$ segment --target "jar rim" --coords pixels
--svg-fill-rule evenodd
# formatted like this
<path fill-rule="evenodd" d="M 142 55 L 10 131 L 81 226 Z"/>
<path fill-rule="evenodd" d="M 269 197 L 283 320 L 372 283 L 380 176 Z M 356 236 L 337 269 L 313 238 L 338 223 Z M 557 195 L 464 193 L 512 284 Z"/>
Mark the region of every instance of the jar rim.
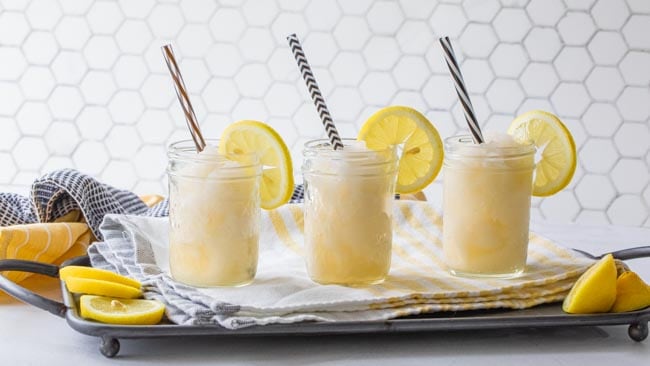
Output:
<path fill-rule="evenodd" d="M 340 150 L 335 150 L 333 149 L 329 139 L 316 139 L 305 142 L 303 153 L 314 152 L 318 151 L 321 155 L 327 155 L 338 156 L 344 154 L 350 156 L 361 156 L 370 154 L 387 153 L 395 150 L 395 146 L 388 146 L 384 149 L 374 150 L 376 149 L 358 150 L 346 150 L 345 146 L 349 146 L 353 142 L 359 142 L 359 140 L 352 138 L 342 138 L 341 140 L 344 146 L 344 149 Z"/>
<path fill-rule="evenodd" d="M 531 155 L 536 153 L 537 149 L 532 141 L 527 141 L 514 146 L 499 146 L 491 145 L 487 148 L 485 144 L 475 144 L 471 135 L 458 135 L 449 137 L 444 140 L 445 155 L 451 155 L 467 157 L 485 158 L 500 157 L 508 158 Z"/>
<path fill-rule="evenodd" d="M 209 165 L 216 164 L 220 164 L 228 162 L 235 162 L 239 164 L 235 165 L 227 165 L 220 167 L 220 169 L 233 171 L 253 167 L 259 167 L 261 163 L 259 153 L 255 152 L 226 155 L 218 152 L 217 147 L 220 140 L 216 139 L 206 139 L 206 147 L 211 150 L 204 150 L 201 154 L 197 153 L 194 141 L 189 139 L 172 142 L 167 149 L 168 162 L 172 161 L 195 164 L 204 164 Z"/>

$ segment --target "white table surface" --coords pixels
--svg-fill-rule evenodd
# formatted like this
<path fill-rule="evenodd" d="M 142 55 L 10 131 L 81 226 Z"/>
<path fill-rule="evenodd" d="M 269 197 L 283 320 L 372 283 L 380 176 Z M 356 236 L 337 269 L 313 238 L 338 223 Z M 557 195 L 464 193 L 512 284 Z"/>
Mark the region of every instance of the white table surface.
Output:
<path fill-rule="evenodd" d="M 288 337 L 223 339 L 219 338 L 176 338 L 145 340 L 122 340 L 119 355 L 113 359 L 107 359 L 98 352 L 99 339 L 78 333 L 70 328 L 64 320 L 39 309 L 15 301 L 0 293 L 0 365 L 164 365 L 200 365 L 204 364 L 245 365 L 302 365 L 306 364 L 327 365 L 420 365 L 424 364 L 449 365 L 479 364 L 483 366 L 496 365 L 581 365 L 650 365 L 650 338 L 640 343 L 632 341 L 627 334 L 627 326 L 593 327 L 575 327 L 548 329 L 529 329 L 468 332 L 455 332 L 317 337 Z M 650 228 L 595 227 L 533 223 L 532 229 L 566 246 L 601 253 L 634 246 L 650 245 Z M 628 260 L 629 266 L 650 283 L 650 259 Z M 55 279 L 45 286 L 39 286 L 39 291 L 54 298 L 60 295 Z"/>

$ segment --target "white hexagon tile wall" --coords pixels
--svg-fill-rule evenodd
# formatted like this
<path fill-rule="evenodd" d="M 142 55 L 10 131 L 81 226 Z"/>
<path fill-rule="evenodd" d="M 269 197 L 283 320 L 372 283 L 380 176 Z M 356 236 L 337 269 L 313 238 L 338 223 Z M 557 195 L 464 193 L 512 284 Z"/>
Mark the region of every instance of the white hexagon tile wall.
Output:
<path fill-rule="evenodd" d="M 551 221 L 650 226 L 650 131 L 650 0 L 478 0 L 456 1 L 404 0 L 399 1 L 341 0 L 137 0 L 1 0 L 0 19 L 0 190 L 27 193 L 30 183 L 41 174 L 64 166 L 78 169 L 114 185 L 144 193 L 165 193 L 166 145 L 173 140 L 189 137 L 159 48 L 163 43 L 173 42 L 205 136 L 216 138 L 228 122 L 243 119 L 265 120 L 279 131 L 291 148 L 297 168 L 303 142 L 324 135 L 284 38 L 290 32 L 298 33 L 342 135 L 355 135 L 361 124 L 376 109 L 391 104 L 409 104 L 429 116 L 444 137 L 467 130 L 436 37 L 448 34 L 454 43 L 477 114 L 485 129 L 504 130 L 515 115 L 530 109 L 546 109 L 560 115 L 575 136 L 580 158 L 572 185 L 555 196 L 534 201 L 534 217 Z M 426 190 L 432 202 L 441 200 L 440 179 Z"/>

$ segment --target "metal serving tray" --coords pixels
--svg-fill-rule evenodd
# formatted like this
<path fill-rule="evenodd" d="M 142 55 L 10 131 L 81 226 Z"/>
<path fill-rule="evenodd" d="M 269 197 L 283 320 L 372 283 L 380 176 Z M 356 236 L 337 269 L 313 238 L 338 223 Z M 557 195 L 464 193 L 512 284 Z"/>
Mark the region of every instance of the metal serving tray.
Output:
<path fill-rule="evenodd" d="M 628 332 L 630 338 L 638 342 L 647 338 L 650 318 L 650 308 L 632 312 L 579 315 L 563 313 L 560 303 L 547 304 L 523 310 L 503 310 L 447 312 L 419 315 L 382 321 L 310 322 L 256 326 L 235 330 L 226 329 L 219 326 L 188 326 L 178 325 L 167 322 L 151 326 L 133 326 L 105 324 L 80 318 L 78 306 L 78 296 L 68 292 L 65 284 L 61 281 L 63 303 L 42 297 L 0 276 L 0 288 L 14 297 L 65 319 L 71 328 L 81 333 L 102 338 L 99 351 L 106 357 L 114 357 L 119 351 L 120 346 L 119 339 L 190 336 L 232 337 L 253 336 L 324 335 L 356 334 L 367 333 L 392 333 L 506 329 L 533 327 L 555 327 L 629 325 Z M 58 278 L 59 266 L 37 262 L 18 260 L 0 260 L 0 271 L 21 271 L 42 274 Z M 650 256 L 647 247 L 620 251 L 619 259 L 626 259 Z M 90 266 L 89 258 L 85 256 L 73 259 L 61 265 L 81 265 Z"/>

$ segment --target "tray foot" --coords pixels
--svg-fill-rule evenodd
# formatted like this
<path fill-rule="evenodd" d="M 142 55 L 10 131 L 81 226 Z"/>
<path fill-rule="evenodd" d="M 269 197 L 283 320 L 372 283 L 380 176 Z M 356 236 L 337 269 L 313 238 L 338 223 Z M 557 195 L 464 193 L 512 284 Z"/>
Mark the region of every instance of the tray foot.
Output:
<path fill-rule="evenodd" d="M 640 342 L 644 340 L 648 337 L 649 332 L 648 325 L 647 321 L 641 321 L 639 322 L 635 322 L 631 324 L 628 329 L 628 333 L 629 337 L 635 341 Z"/>
<path fill-rule="evenodd" d="M 120 348 L 120 344 L 118 339 L 110 337 L 102 337 L 101 344 L 99 348 L 101 353 L 106 357 L 109 358 L 116 356 Z"/>

